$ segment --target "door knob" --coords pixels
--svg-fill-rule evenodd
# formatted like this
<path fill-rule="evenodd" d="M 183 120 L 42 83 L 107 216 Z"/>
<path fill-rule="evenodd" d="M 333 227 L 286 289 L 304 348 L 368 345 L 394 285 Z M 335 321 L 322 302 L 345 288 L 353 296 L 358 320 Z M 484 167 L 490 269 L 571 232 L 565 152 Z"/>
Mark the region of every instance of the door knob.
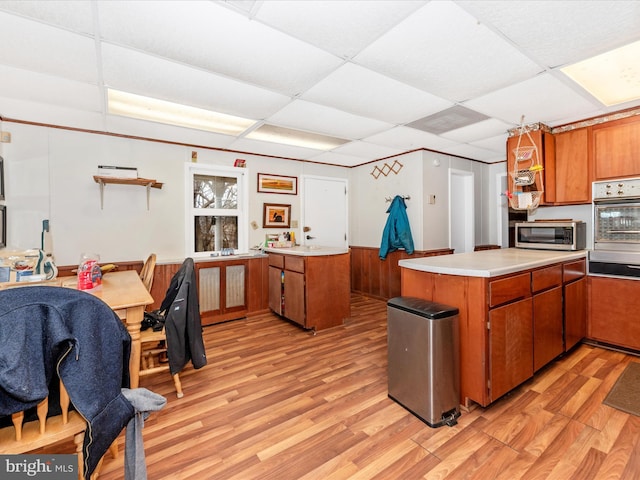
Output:
<path fill-rule="evenodd" d="M 306 235 L 306 239 L 308 240 L 313 239 L 317 238 L 309 235 Z"/>

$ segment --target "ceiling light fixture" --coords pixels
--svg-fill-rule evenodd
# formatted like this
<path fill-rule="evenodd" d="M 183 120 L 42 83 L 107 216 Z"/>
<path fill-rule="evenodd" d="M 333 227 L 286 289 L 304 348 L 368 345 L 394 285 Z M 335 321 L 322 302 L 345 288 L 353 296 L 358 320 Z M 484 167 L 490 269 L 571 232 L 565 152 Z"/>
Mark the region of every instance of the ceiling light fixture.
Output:
<path fill-rule="evenodd" d="M 560 70 L 590 93 L 606 106 L 616 105 L 640 98 L 640 64 L 638 60 L 640 56 L 640 40 L 633 43 L 563 68 Z"/>
<path fill-rule="evenodd" d="M 108 89 L 108 110 L 110 114 L 118 115 L 172 125 L 202 130 L 229 135 L 239 135 L 257 122 L 254 120 L 228 115 L 207 110 L 120 91 Z"/>
<path fill-rule="evenodd" d="M 349 142 L 350 140 L 292 129 L 265 124 L 246 135 L 246 138 L 290 145 L 327 151 Z"/>

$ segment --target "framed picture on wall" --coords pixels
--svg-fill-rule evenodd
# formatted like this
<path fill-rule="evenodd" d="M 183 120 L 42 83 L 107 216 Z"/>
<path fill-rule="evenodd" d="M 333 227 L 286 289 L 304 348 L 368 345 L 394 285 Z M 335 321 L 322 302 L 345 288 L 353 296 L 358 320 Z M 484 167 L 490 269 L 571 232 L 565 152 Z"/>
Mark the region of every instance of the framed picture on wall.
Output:
<path fill-rule="evenodd" d="M 297 177 L 275 175 L 263 173 L 258 173 L 257 191 L 260 193 L 269 193 L 288 194 L 297 195 Z"/>
<path fill-rule="evenodd" d="M 6 247 L 7 242 L 6 239 L 6 227 L 7 223 L 6 212 L 6 205 L 0 205 L 0 230 L 1 228 L 0 237 L 0 248 Z"/>
<path fill-rule="evenodd" d="M 263 228 L 289 228 L 290 224 L 291 204 L 272 204 L 264 203 L 263 220 Z"/>
<path fill-rule="evenodd" d="M 4 178 L 4 162 L 3 157 L 0 156 L 0 200 L 4 200 L 5 199 Z"/>

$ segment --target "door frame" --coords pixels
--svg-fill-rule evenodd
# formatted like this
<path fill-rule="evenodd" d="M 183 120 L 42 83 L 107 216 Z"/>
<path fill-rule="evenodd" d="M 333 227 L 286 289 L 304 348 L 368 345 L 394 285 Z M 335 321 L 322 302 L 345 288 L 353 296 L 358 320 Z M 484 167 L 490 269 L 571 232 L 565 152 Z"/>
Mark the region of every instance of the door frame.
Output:
<path fill-rule="evenodd" d="M 448 238 L 449 248 L 453 248 L 452 242 L 455 220 L 459 218 L 462 224 L 469 227 L 464 229 L 465 235 L 464 242 L 465 248 L 465 252 L 470 252 L 474 251 L 475 245 L 475 211 L 474 188 L 474 172 L 449 168 L 448 175 L 448 185 L 449 197 L 448 201 L 449 215 L 449 227 Z M 452 203 L 455 194 L 458 198 L 462 194 L 462 201 L 463 211 L 461 216 L 458 212 L 453 212 Z M 459 189 L 462 191 L 453 191 L 457 183 L 456 179 L 462 180 L 464 188 Z M 453 252 L 457 254 L 463 252 Z"/>

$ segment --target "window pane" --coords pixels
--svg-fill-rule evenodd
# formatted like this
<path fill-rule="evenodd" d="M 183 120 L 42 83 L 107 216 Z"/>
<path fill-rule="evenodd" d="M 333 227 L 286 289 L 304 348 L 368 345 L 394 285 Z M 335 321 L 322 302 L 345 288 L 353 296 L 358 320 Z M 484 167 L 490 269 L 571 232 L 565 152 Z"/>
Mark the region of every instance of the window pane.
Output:
<path fill-rule="evenodd" d="M 225 248 L 229 248 L 238 249 L 238 222 L 237 217 L 217 216 L 194 216 L 194 237 L 195 241 L 194 250 L 196 252 L 216 251 Z"/>
<path fill-rule="evenodd" d="M 230 177 L 213 176 L 194 174 L 194 200 L 193 207 L 199 208 L 236 209 L 238 206 L 237 197 L 238 191 L 237 178 Z"/>

